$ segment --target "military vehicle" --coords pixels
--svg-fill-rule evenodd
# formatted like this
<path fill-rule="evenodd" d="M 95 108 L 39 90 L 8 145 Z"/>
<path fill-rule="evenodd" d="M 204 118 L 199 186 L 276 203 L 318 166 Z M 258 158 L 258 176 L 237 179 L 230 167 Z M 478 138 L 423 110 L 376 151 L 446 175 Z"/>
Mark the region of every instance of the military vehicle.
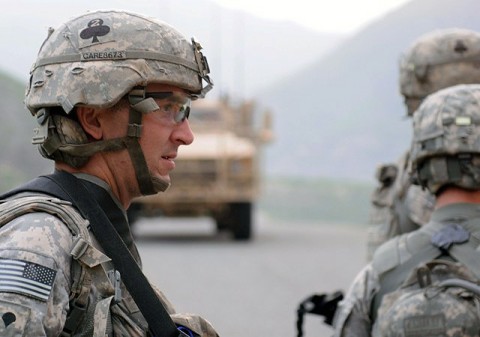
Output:
<path fill-rule="evenodd" d="M 272 140 L 270 111 L 265 111 L 260 117 L 253 101 L 244 101 L 235 105 L 227 96 L 212 100 L 204 99 L 193 102 L 189 122 L 195 136 L 194 142 L 188 146 L 181 147 L 175 162 L 177 167 L 170 173 L 172 185 L 165 193 L 135 199 L 128 212 L 131 225 L 139 217 L 165 216 L 170 217 L 187 217 L 208 216 L 214 220 L 217 230 L 232 232 L 234 240 L 249 240 L 252 236 L 253 208 L 259 195 L 261 175 L 261 165 L 262 146 Z"/>

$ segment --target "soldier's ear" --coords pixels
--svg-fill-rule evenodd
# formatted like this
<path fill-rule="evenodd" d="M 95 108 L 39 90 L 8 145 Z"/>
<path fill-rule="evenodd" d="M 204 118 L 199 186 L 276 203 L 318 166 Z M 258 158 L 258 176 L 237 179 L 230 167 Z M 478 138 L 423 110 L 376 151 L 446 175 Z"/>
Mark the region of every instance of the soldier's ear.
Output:
<path fill-rule="evenodd" d="M 98 140 L 102 139 L 103 135 L 103 131 L 97 115 L 101 112 L 97 109 L 88 107 L 81 107 L 77 107 L 76 113 L 79 123 L 87 135 L 93 139 Z"/>

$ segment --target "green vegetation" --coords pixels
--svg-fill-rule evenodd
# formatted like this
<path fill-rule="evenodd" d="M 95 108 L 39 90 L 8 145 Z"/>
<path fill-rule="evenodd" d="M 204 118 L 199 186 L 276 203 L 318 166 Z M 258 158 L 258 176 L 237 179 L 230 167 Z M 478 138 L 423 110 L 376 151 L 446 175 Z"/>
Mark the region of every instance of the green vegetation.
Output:
<path fill-rule="evenodd" d="M 33 129 L 36 125 L 35 120 L 23 104 L 24 97 L 25 85 L 14 78 L 0 71 L 0 90 L 2 98 L 0 101 L 0 109 L 2 116 L 0 127 L 0 193 L 39 174 L 51 171 L 52 162 L 41 158 L 35 146 L 32 145 L 31 141 L 33 133 Z"/>
<path fill-rule="evenodd" d="M 370 196 L 374 187 L 371 183 L 336 179 L 318 178 L 266 178 L 263 184 L 262 194 L 258 207 L 271 218 L 275 220 L 292 222 L 311 222 L 321 224 L 342 223 L 363 225 L 367 223 L 370 206 Z"/>
<path fill-rule="evenodd" d="M 2 159 L 0 166 L 0 193 L 4 192 L 26 181 L 26 177 L 24 173 L 8 165 L 4 164 Z"/>

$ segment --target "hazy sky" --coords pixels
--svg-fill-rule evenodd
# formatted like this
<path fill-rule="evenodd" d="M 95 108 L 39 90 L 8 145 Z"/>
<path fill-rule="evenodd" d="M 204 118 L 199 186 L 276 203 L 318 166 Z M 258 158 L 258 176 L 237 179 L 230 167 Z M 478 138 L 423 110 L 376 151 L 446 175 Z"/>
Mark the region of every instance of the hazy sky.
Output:
<path fill-rule="evenodd" d="M 378 18 L 408 2 L 417 0 L 296 0 L 292 1 L 270 0 L 209 0 L 215 3 L 228 8 L 242 11 L 260 17 L 273 20 L 292 21 L 319 32 L 330 33 L 352 34 Z M 72 2 L 61 0 L 15 0 L 0 16 L 0 37 L 5 41 L 2 35 L 12 35 L 15 31 L 10 29 L 12 20 L 15 25 L 34 25 L 38 28 L 56 27 L 71 17 L 87 10 L 117 8 L 135 11 L 143 14 L 156 13 L 163 13 L 160 18 L 168 22 L 169 17 L 176 15 L 181 15 L 182 11 L 189 10 L 185 5 L 189 1 L 169 0 L 88 0 Z M 205 20 L 201 16 L 198 20 Z"/>
<path fill-rule="evenodd" d="M 15 0 L 0 16 L 0 38 L 2 42 L 0 49 L 0 68 L 23 78 L 27 76 L 34 56 L 41 42 L 46 36 L 48 27 L 57 27 L 68 19 L 88 10 L 119 8 L 158 17 L 168 22 L 174 22 L 175 17 L 191 9 L 189 5 L 190 1 L 171 0 L 89 0 L 79 1 L 51 0 Z M 213 0 L 210 4 L 206 3 L 207 8 L 214 8 L 218 5 L 252 14 L 262 18 L 286 21 L 292 21 L 320 32 L 348 34 L 352 34 L 377 18 L 409 1 L 419 0 L 298 0 L 292 1 L 270 0 Z M 198 16 L 198 24 L 208 24 L 209 17 Z M 191 11 L 188 16 L 192 17 Z"/>
<path fill-rule="evenodd" d="M 412 0 L 296 0 L 292 1 L 272 0 L 212 0 L 218 4 L 227 7 L 244 11 L 262 17 L 270 19 L 294 21 L 300 24 L 321 32 L 352 33 L 378 17 Z M 139 11 L 146 14 L 159 8 L 174 12 L 176 7 L 176 0 L 97 0 L 93 1 L 88 0 L 73 2 L 66 2 L 62 0 L 15 0 L 11 5 L 0 17 L 21 12 L 24 17 L 31 16 L 37 16 L 36 20 L 43 18 L 52 25 L 50 17 L 56 18 L 59 25 L 65 18 L 84 10 L 95 8 L 110 8 L 115 7 Z"/>
<path fill-rule="evenodd" d="M 213 0 L 217 3 L 227 7 L 243 10 L 259 16 L 271 19 L 286 20 L 293 21 L 321 32 L 327 32 L 352 33 L 374 19 L 412 0 L 299 0 L 291 1 L 269 0 Z"/>

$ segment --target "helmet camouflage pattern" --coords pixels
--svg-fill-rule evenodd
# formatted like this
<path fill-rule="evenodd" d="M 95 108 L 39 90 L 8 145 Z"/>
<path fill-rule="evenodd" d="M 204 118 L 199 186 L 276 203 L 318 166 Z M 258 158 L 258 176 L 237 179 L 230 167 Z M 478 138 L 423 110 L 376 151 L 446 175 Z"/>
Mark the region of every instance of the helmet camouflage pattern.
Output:
<path fill-rule="evenodd" d="M 438 192 L 441 187 L 448 185 L 454 185 L 462 188 L 474 190 L 480 189 L 480 84 L 466 84 L 451 87 L 441 90 L 428 96 L 420 106 L 413 117 L 413 139 L 411 151 L 412 169 L 417 183 L 428 188 L 433 193 Z"/>
<path fill-rule="evenodd" d="M 411 116 L 425 97 L 436 91 L 453 85 L 462 84 L 480 83 L 480 33 L 466 29 L 453 28 L 449 29 L 437 30 L 423 35 L 413 42 L 400 61 L 400 92 L 404 96 L 409 116 Z"/>
<path fill-rule="evenodd" d="M 133 88 L 137 86 L 145 86 L 149 83 L 163 83 L 178 86 L 197 96 L 202 96 L 210 89 L 209 69 L 206 59 L 200 52 L 201 46 L 195 41 L 190 42 L 182 34 L 164 22 L 132 13 L 119 11 L 97 11 L 84 14 L 69 21 L 56 30 L 50 29 L 48 36 L 41 47 L 36 61 L 32 68 L 30 81 L 26 95 L 26 105 L 33 114 L 41 108 L 59 106 L 68 113 L 78 104 L 95 107 L 111 107 Z M 203 88 L 203 78 L 209 85 Z"/>

